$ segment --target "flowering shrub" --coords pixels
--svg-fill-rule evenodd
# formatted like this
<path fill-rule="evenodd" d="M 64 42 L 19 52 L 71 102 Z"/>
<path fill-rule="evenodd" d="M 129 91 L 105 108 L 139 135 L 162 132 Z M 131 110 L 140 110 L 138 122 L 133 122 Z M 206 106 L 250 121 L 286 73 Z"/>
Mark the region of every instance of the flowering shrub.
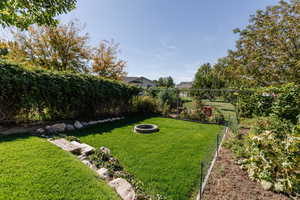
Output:
<path fill-rule="evenodd" d="M 300 194 L 299 174 L 300 166 L 300 147 L 299 126 L 295 126 L 286 120 L 279 119 L 271 116 L 270 118 L 258 119 L 255 127 L 251 131 L 247 138 L 245 145 L 246 158 L 239 163 L 247 170 L 251 179 L 260 181 L 262 185 L 265 189 L 271 189 L 280 192 L 284 192 L 290 194 Z"/>

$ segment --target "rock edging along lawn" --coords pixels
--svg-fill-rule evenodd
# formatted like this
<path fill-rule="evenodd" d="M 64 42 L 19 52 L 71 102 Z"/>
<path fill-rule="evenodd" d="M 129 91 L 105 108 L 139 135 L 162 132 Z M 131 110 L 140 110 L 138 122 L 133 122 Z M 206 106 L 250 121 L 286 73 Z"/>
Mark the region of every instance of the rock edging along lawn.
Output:
<path fill-rule="evenodd" d="M 111 122 L 124 119 L 124 117 L 116 117 L 114 118 L 109 118 L 101 120 L 86 122 L 75 121 L 74 124 L 58 123 L 51 125 L 46 126 L 43 128 L 39 128 L 34 131 L 34 133 L 42 137 L 48 138 L 51 137 L 46 134 L 48 134 L 61 133 L 67 131 L 73 131 L 77 129 L 81 129 L 86 127 L 103 123 L 110 122 Z"/>
<path fill-rule="evenodd" d="M 112 156 L 111 150 L 103 146 L 97 149 L 87 144 L 80 142 L 78 138 L 71 136 L 73 137 L 66 137 L 72 141 L 70 141 L 64 138 L 49 138 L 48 141 L 64 150 L 76 155 L 79 160 L 90 168 L 97 173 L 100 178 L 106 181 L 107 184 L 114 189 L 119 196 L 124 200 L 137 200 L 142 199 L 147 200 L 153 199 L 153 196 L 147 195 L 143 189 L 143 183 L 138 180 L 132 175 L 125 171 L 117 159 Z M 156 194 L 155 199 L 164 199 L 162 195 Z"/>
<path fill-rule="evenodd" d="M 133 188 L 133 187 L 128 181 L 123 178 L 117 177 L 119 178 L 114 178 L 114 172 L 104 167 L 98 168 L 90 158 L 91 155 L 95 154 L 96 150 L 95 148 L 90 146 L 86 144 L 75 141 L 69 141 L 63 138 L 58 139 L 49 139 L 48 141 L 66 151 L 76 154 L 80 161 L 89 167 L 97 173 L 99 177 L 106 181 L 108 185 L 115 189 L 119 196 L 124 200 L 136 200 L 136 193 Z M 101 147 L 98 152 L 104 157 L 107 157 L 109 163 L 110 162 L 116 159 L 111 156 L 109 149 L 105 147 Z"/>

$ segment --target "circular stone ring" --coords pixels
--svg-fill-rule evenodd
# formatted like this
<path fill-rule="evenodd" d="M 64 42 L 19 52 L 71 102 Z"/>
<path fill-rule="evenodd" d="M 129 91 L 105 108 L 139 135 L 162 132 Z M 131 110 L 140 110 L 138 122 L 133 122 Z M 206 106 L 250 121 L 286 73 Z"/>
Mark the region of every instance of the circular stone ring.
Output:
<path fill-rule="evenodd" d="M 139 133 L 151 133 L 159 131 L 159 129 L 157 125 L 151 124 L 138 124 L 140 125 L 136 125 L 134 128 L 134 132 Z"/>

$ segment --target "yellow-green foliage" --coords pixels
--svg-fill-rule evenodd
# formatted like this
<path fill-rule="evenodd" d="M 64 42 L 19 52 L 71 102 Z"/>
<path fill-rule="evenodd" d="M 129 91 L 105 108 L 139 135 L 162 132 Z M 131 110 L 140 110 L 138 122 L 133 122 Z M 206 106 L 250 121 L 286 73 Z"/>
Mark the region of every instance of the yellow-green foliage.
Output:
<path fill-rule="evenodd" d="M 299 152 L 300 154 L 300 145 L 299 128 L 298 128 L 287 121 L 274 118 L 265 118 L 263 119 L 258 119 L 254 129 L 253 128 L 247 138 L 245 146 L 246 147 L 245 151 L 248 155 L 246 159 L 243 160 L 242 164 L 245 169 L 247 169 L 250 178 L 257 180 L 265 184 L 267 183 L 273 190 L 280 192 L 285 192 L 291 194 L 300 193 L 299 181 L 299 177 L 300 163 Z"/>

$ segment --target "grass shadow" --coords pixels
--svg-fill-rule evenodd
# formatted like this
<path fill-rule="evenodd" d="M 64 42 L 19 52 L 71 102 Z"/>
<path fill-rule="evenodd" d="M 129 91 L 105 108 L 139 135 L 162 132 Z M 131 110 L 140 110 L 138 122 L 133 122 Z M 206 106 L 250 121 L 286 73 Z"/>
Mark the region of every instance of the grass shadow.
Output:
<path fill-rule="evenodd" d="M 0 144 L 4 142 L 9 142 L 21 139 L 26 139 L 32 136 L 28 133 L 26 134 L 21 134 L 23 135 L 18 134 L 6 135 L 0 135 Z"/>
<path fill-rule="evenodd" d="M 112 131 L 113 129 L 120 128 L 125 126 L 132 125 L 149 118 L 159 116 L 157 115 L 146 115 L 140 116 L 142 115 L 138 116 L 127 116 L 125 119 L 113 122 L 108 122 L 91 126 L 87 127 L 83 129 L 71 131 L 72 132 L 67 132 L 64 134 L 71 136 L 84 136 L 92 134 L 103 134 L 103 133 Z"/>

